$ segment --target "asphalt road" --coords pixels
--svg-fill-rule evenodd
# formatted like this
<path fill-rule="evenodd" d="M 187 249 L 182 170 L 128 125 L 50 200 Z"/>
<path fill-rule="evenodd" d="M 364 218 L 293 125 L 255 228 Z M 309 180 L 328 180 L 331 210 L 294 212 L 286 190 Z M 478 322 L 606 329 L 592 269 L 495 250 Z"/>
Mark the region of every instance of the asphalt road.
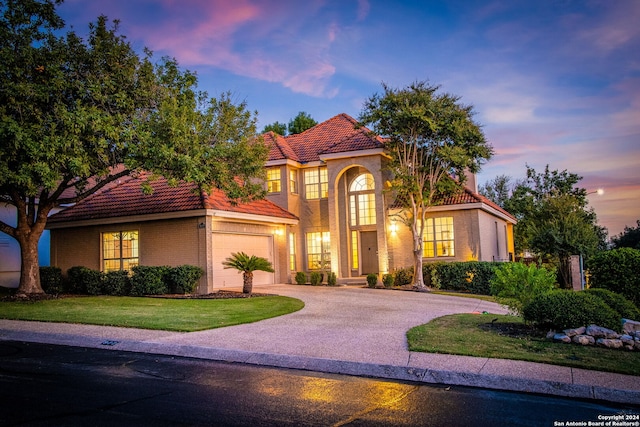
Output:
<path fill-rule="evenodd" d="M 620 415 L 633 420 L 640 412 L 640 407 L 612 405 L 544 396 L 460 387 L 441 387 L 366 378 L 262 367 L 127 352 L 8 341 L 0 341 L 0 425 L 5 426 L 227 426 L 479 426 L 554 426 L 569 422 L 593 422 L 604 416 Z"/>

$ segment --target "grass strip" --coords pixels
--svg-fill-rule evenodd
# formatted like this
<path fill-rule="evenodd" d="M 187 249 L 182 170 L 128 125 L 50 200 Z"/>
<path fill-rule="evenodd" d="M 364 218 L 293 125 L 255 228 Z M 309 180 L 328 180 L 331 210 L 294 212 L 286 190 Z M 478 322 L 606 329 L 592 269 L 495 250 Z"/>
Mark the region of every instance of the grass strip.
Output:
<path fill-rule="evenodd" d="M 33 302 L 0 302 L 0 318 L 18 320 L 73 323 L 186 332 L 190 332 L 248 323 L 279 316 L 300 310 L 305 304 L 299 299 L 281 296 L 264 296 L 248 298 L 226 299 L 180 299 L 129 297 L 99 296 L 95 297 L 73 297 Z"/>
<path fill-rule="evenodd" d="M 467 314 L 458 314 L 440 317 L 426 324 L 412 328 L 406 333 L 410 351 L 460 355 L 518 360 L 633 375 L 640 375 L 640 352 L 635 352 L 572 344 L 555 343 L 549 340 L 541 332 L 536 332 L 523 323 L 521 318 L 513 316 L 489 314 L 485 315 Z"/>

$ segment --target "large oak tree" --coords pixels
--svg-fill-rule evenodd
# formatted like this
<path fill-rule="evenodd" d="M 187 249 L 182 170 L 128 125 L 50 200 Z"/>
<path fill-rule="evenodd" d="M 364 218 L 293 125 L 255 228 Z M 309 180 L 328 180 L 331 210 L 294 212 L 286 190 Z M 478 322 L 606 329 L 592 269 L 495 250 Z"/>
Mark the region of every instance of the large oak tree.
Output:
<path fill-rule="evenodd" d="M 372 95 L 366 102 L 358 120 L 364 125 L 369 125 L 374 132 L 388 139 L 387 147 L 391 156 L 389 167 L 394 177 L 391 183 L 391 189 L 406 209 L 402 220 L 411 228 L 413 239 L 414 269 L 414 288 L 425 289 L 422 267 L 423 263 L 423 239 L 428 209 L 437 204 L 442 198 L 459 190 L 465 182 L 465 171 L 477 172 L 483 163 L 492 156 L 492 147 L 488 144 L 479 124 L 474 121 L 472 106 L 462 104 L 458 96 L 439 92 L 439 87 L 423 82 L 417 82 L 401 89 L 395 89 L 383 84 L 384 93 Z"/>
<path fill-rule="evenodd" d="M 55 9 L 60 0 L 2 0 L 0 12 L 0 204 L 13 206 L 17 211 L 17 223 L 15 227 L 0 221 L 0 230 L 19 241 L 22 262 L 19 294 L 41 294 L 37 245 L 52 210 L 60 205 L 79 202 L 119 178 L 145 170 L 164 176 L 176 185 L 181 181 L 196 182 L 204 192 L 215 186 L 223 190 L 234 200 L 249 200 L 263 195 L 262 188 L 253 178 L 263 176 L 266 147 L 255 136 L 255 114 L 248 111 L 244 102 L 236 103 L 228 93 L 215 99 L 198 90 L 196 74 L 181 70 L 174 59 L 163 58 L 155 62 L 148 49 L 140 56 L 118 31 L 118 21 L 112 24 L 103 16 L 90 26 L 86 40 L 71 31 L 61 36 L 64 24 Z"/>

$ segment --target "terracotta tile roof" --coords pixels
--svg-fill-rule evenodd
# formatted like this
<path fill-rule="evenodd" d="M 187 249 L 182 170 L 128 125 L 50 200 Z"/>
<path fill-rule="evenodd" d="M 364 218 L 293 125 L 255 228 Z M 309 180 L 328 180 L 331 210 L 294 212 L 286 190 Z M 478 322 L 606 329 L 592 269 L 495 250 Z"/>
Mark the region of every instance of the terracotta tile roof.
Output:
<path fill-rule="evenodd" d="M 447 206 L 454 205 L 471 204 L 478 203 L 482 203 L 502 213 L 515 221 L 516 219 L 514 216 L 499 206 L 489 199 L 479 193 L 475 193 L 469 189 L 465 187 L 464 191 L 444 199 L 441 205 Z"/>
<path fill-rule="evenodd" d="M 306 163 L 320 160 L 320 155 L 365 150 L 384 147 L 383 140 L 379 137 L 373 136 L 366 127 L 357 128 L 357 121 L 344 112 L 301 133 L 283 137 L 270 132 L 264 135 L 265 142 L 270 146 L 269 160 L 291 159 L 302 163 Z"/>
<path fill-rule="evenodd" d="M 123 178 L 115 185 L 103 191 L 93 195 L 71 207 L 51 216 L 48 220 L 49 223 L 58 223 L 72 221 L 109 218 L 208 209 L 239 213 L 262 215 L 286 219 L 297 219 L 296 216 L 267 200 L 254 201 L 249 203 L 233 205 L 221 190 L 214 189 L 210 195 L 196 190 L 196 184 L 182 183 L 177 187 L 169 186 L 166 179 L 160 178 L 150 183 L 153 190 L 153 194 L 143 194 L 140 184 L 150 176 L 144 173 L 136 178 L 130 176 Z"/>

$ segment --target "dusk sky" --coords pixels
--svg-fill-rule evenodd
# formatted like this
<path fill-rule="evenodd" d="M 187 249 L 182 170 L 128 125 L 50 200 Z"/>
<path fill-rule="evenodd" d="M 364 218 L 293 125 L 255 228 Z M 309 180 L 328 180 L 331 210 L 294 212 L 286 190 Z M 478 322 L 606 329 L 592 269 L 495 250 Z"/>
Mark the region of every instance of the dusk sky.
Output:
<path fill-rule="evenodd" d="M 156 57 L 167 55 L 176 58 L 182 67 L 198 73 L 200 89 L 215 97 L 226 90 L 258 112 L 259 128 L 276 121 L 287 123 L 302 110 L 321 122 L 343 112 L 358 118 L 365 99 L 380 91 L 382 81 L 397 89 L 423 79 L 442 86 L 442 90 L 460 96 L 464 104 L 472 104 L 495 153 L 478 177 L 481 184 L 503 173 L 517 179 L 525 177 L 527 164 L 542 173 L 547 163 L 552 170 L 564 170 L 584 176 L 580 184 L 590 192 L 603 187 L 605 194 L 588 196 L 601 224 L 613 237 L 640 218 L 640 0 L 503 0 L 499 1 L 271 0 L 67 0 L 57 11 L 79 34 L 86 34 L 88 24 L 102 14 L 121 21 L 120 30 L 140 53 L 145 46 L 153 50 Z"/>

